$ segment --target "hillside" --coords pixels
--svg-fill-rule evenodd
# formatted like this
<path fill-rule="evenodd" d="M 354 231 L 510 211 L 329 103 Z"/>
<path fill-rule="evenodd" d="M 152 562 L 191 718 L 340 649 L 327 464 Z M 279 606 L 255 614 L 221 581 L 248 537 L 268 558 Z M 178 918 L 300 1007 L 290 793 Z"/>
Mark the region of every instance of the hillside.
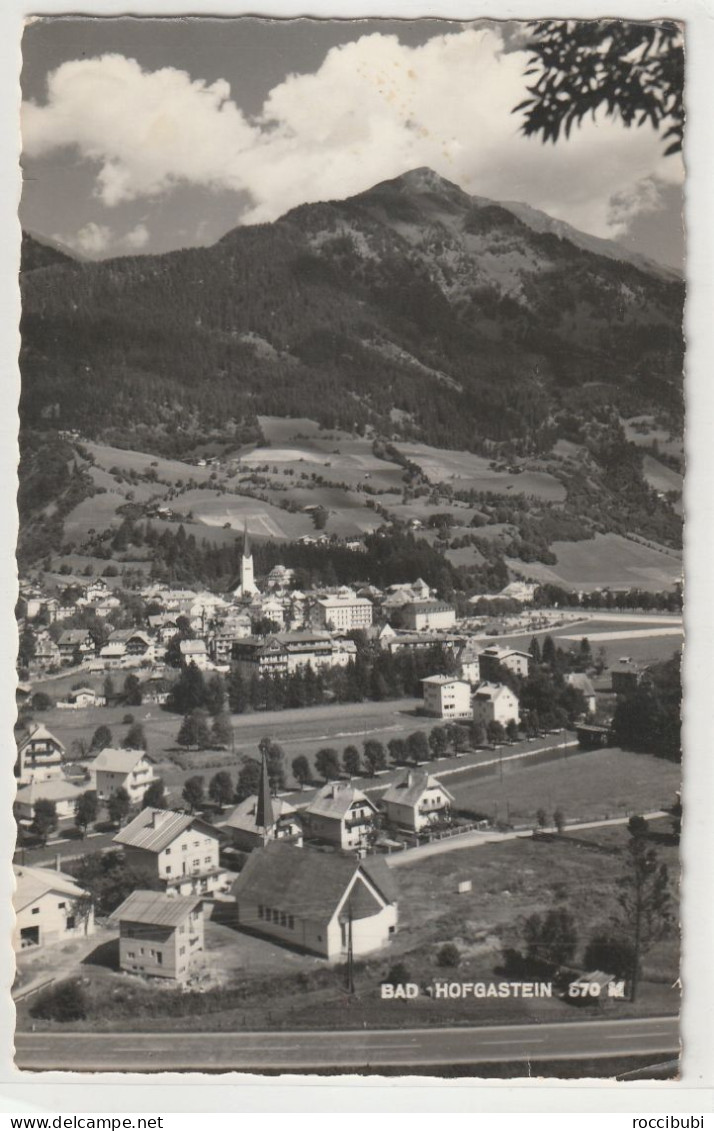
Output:
<path fill-rule="evenodd" d="M 35 427 L 55 426 L 120 445 L 177 456 L 208 435 L 245 440 L 257 436 L 256 414 L 309 415 L 326 427 L 365 428 L 439 446 L 483 452 L 488 441 L 507 442 L 517 451 L 547 450 L 561 430 L 560 417 L 573 411 L 586 423 L 614 404 L 625 415 L 649 411 L 675 421 L 681 416 L 682 283 L 612 254 L 597 254 L 548 229 L 545 221 L 469 195 L 427 170 L 416 170 L 345 201 L 301 206 L 274 223 L 233 230 L 212 247 L 86 264 L 58 259 L 44 270 L 29 269 L 23 277 L 22 422 Z"/>

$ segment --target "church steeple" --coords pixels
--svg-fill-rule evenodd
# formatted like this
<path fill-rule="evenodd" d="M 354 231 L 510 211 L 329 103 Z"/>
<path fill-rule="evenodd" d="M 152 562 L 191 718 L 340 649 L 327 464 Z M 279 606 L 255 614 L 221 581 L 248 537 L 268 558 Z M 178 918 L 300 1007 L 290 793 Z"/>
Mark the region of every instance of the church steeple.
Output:
<path fill-rule="evenodd" d="M 272 802 L 266 754 L 262 755 L 261 771 L 256 810 L 256 826 L 266 832 L 275 825 L 275 819 Z"/>
<path fill-rule="evenodd" d="M 243 558 L 252 558 L 252 551 L 250 541 L 250 536 L 248 528 L 247 518 L 244 522 L 244 535 L 243 554 Z"/>

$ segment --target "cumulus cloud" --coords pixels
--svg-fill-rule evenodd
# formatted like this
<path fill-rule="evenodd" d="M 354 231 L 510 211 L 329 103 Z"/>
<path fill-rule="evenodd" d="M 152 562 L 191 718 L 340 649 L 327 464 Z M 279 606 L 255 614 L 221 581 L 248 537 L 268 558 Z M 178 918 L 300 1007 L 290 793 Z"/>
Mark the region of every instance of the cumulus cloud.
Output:
<path fill-rule="evenodd" d="M 123 235 L 118 235 L 108 226 L 91 221 L 85 225 L 74 234 L 56 234 L 53 238 L 87 258 L 100 258 L 107 254 L 141 250 L 149 241 L 150 233 L 146 224 L 140 222 Z"/>
<path fill-rule="evenodd" d="M 629 188 L 616 193 L 610 198 L 608 212 L 608 224 L 613 235 L 620 236 L 628 232 L 635 217 L 653 213 L 663 210 L 665 206 L 663 195 L 664 183 L 653 177 L 646 177 Z"/>
<path fill-rule="evenodd" d="M 232 99 L 228 83 L 220 80 L 210 85 L 172 67 L 148 73 L 135 61 L 116 54 L 65 63 L 49 76 L 47 103 L 24 106 L 23 133 L 27 154 L 37 157 L 63 146 L 73 146 L 97 167 L 95 190 L 105 205 L 158 196 L 180 182 L 248 194 L 251 204 L 235 219 L 246 224 L 271 220 L 300 203 L 349 196 L 414 167 L 427 165 L 475 195 L 526 202 L 595 235 L 612 236 L 622 231 L 624 213 L 649 204 L 642 184 L 679 181 L 683 172 L 679 159 L 662 157 L 662 139 L 649 125 L 629 130 L 607 117 L 588 122 L 554 147 L 522 136 L 512 109 L 523 97 L 526 54 L 505 46 L 499 28 L 470 27 L 414 47 L 402 45 L 396 36 L 377 33 L 331 49 L 315 74 L 291 74 L 271 91 L 259 115 L 249 120 Z"/>
<path fill-rule="evenodd" d="M 145 246 L 148 242 L 150 237 L 149 229 L 145 223 L 140 222 L 123 237 L 123 243 L 129 248 L 135 250 L 139 250 Z"/>
<path fill-rule="evenodd" d="M 100 257 L 110 246 L 113 240 L 113 233 L 109 227 L 95 222 L 90 222 L 72 235 L 58 235 L 54 237 L 72 249 L 89 258 Z"/>

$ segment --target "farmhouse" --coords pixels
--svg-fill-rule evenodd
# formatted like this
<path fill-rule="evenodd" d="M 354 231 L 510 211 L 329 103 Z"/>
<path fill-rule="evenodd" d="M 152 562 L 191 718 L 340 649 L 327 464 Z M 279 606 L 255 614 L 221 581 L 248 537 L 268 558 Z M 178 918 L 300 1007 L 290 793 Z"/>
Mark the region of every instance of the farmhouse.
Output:
<path fill-rule="evenodd" d="M 19 784 L 27 784 L 63 777 L 62 765 L 65 749 L 62 743 L 42 724 L 29 724 L 28 729 L 21 729 L 17 736 L 17 756 L 15 768 L 15 775 Z"/>
<path fill-rule="evenodd" d="M 35 815 L 35 807 L 38 800 L 45 800 L 54 803 L 57 819 L 66 819 L 73 816 L 76 799 L 86 790 L 63 778 L 55 778 L 41 782 L 33 782 L 18 789 L 13 807 L 16 816 L 19 820 L 32 821 Z"/>
<path fill-rule="evenodd" d="M 399 610 L 400 623 L 407 629 L 413 631 L 418 631 L 426 629 L 447 629 L 453 627 L 456 621 L 456 615 L 454 607 L 443 601 L 438 600 L 410 601 Z"/>
<path fill-rule="evenodd" d="M 513 691 L 505 685 L 485 683 L 479 686 L 473 698 L 473 719 L 487 726 L 492 722 L 498 722 L 505 727 L 510 721 L 520 724 L 519 700 Z"/>
<path fill-rule="evenodd" d="M 131 803 L 136 804 L 141 801 L 148 786 L 157 779 L 152 765 L 143 751 L 127 749 L 105 748 L 99 753 L 90 766 L 90 773 L 99 801 L 106 801 L 120 789 L 124 789 L 128 795 Z"/>
<path fill-rule="evenodd" d="M 14 927 L 13 945 L 16 951 L 62 942 L 94 933 L 94 916 L 87 892 L 76 884 L 71 877 L 58 871 L 43 868 L 13 865 L 16 887 L 13 897 L 13 903 L 16 919 Z"/>
<path fill-rule="evenodd" d="M 372 829 L 376 807 L 362 791 L 348 783 L 327 783 L 303 811 L 306 829 L 310 836 L 334 845 L 342 849 L 358 849 L 368 843 Z"/>
<path fill-rule="evenodd" d="M 119 925 L 119 963 L 121 970 L 183 982 L 187 980 L 195 963 L 195 956 L 204 949 L 204 921 L 201 896 L 174 896 L 149 890 L 136 890 L 112 913 L 111 920 Z"/>
<path fill-rule="evenodd" d="M 500 676 L 500 669 L 504 668 L 513 674 L 524 677 L 528 676 L 530 662 L 532 658 L 529 653 L 520 651 L 499 645 L 492 645 L 483 650 L 479 656 L 480 676 L 483 681 L 492 682 L 499 682 Z"/>
<path fill-rule="evenodd" d="M 472 718 L 471 699 L 471 686 L 467 681 L 444 675 L 434 675 L 422 679 L 424 710 L 430 715 L 441 718 Z"/>
<path fill-rule="evenodd" d="M 382 797 L 381 803 L 390 824 L 417 832 L 445 816 L 453 802 L 454 798 L 435 776 L 408 771 L 403 778 L 390 785 Z"/>
<path fill-rule="evenodd" d="M 127 866 L 147 871 L 161 882 L 165 891 L 180 895 L 211 893 L 225 889 L 227 881 L 226 871 L 219 864 L 220 831 L 197 817 L 177 811 L 146 808 L 114 836 L 113 842 L 123 847 Z"/>
<path fill-rule="evenodd" d="M 383 858 L 376 857 L 358 862 L 352 857 L 299 848 L 281 841 L 271 841 L 264 847 L 253 852 L 231 890 L 236 900 L 236 924 L 334 961 L 343 960 L 350 948 L 356 957 L 384 948 L 397 927 L 397 895 L 395 881 Z"/>

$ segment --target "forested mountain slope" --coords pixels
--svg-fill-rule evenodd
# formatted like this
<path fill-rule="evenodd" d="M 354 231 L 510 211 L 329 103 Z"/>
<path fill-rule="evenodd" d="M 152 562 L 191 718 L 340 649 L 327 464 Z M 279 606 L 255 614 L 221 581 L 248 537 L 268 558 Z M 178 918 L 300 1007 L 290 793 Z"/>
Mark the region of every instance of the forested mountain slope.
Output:
<path fill-rule="evenodd" d="M 179 455 L 208 434 L 245 440 L 255 433 L 257 413 L 310 416 L 324 424 L 424 440 L 435 445 L 483 450 L 486 441 L 505 442 L 519 452 L 547 451 L 567 420 L 597 420 L 606 405 L 628 414 L 650 411 L 675 423 L 681 418 L 683 284 L 655 267 L 630 262 L 626 250 L 597 254 L 547 229 L 554 224 L 466 194 L 429 170 L 416 170 L 345 201 L 301 206 L 273 224 L 236 228 L 212 247 L 89 263 L 41 254 L 26 240 L 23 291 L 21 420 L 26 427 L 72 429 L 116 443 Z"/>

